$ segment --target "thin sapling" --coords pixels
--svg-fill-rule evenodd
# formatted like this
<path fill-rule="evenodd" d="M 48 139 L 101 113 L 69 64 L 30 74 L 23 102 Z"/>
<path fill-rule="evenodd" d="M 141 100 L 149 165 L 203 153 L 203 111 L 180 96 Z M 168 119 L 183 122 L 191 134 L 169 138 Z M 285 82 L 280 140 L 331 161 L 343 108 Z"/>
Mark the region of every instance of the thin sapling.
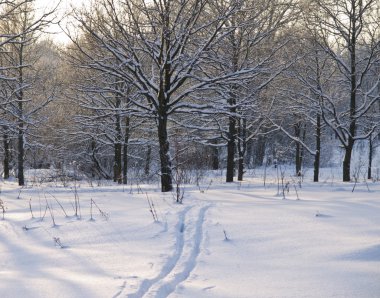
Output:
<path fill-rule="evenodd" d="M 32 209 L 31 200 L 32 200 L 30 197 L 29 203 L 29 207 L 32 218 L 33 220 L 34 216 Z"/>

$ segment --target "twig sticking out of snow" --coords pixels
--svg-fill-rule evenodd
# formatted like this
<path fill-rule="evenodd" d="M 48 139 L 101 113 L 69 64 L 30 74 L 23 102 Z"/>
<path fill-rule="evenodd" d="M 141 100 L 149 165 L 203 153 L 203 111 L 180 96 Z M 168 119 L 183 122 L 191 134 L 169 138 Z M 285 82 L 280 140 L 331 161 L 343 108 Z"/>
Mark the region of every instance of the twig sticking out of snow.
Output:
<path fill-rule="evenodd" d="M 59 237 L 53 237 L 54 242 L 55 246 L 59 246 L 60 248 L 64 248 L 64 247 L 61 242 Z"/>
<path fill-rule="evenodd" d="M 97 208 L 101 216 L 107 221 L 109 220 L 109 214 L 100 209 L 100 208 L 92 198 L 91 199 L 91 206 L 90 208 L 91 220 L 95 220 L 93 219 L 93 215 L 92 208 L 93 210 L 93 205 Z"/>
<path fill-rule="evenodd" d="M 68 216 L 63 206 L 54 195 L 49 192 L 48 193 L 49 195 L 53 197 L 58 204 L 62 210 L 65 216 L 65 217 L 69 217 Z"/>
<path fill-rule="evenodd" d="M 228 241 L 231 239 L 229 239 L 225 230 L 223 230 L 224 236 L 225 237 L 224 241 Z"/>
<path fill-rule="evenodd" d="M 54 228 L 56 226 L 55 219 L 54 215 L 53 210 L 49 204 L 46 198 L 46 203 L 47 209 L 48 209 L 51 216 L 51 217 L 53 224 Z"/>
<path fill-rule="evenodd" d="M 48 207 L 46 204 L 44 214 L 41 216 L 40 221 L 43 221 L 46 215 L 48 208 Z"/>
<path fill-rule="evenodd" d="M 75 215 L 76 217 L 80 219 L 81 217 L 80 198 L 79 200 L 78 190 L 77 187 L 76 180 L 74 180 L 74 203 L 75 209 L 74 207 Z"/>
<path fill-rule="evenodd" d="M 297 200 L 300 200 L 298 193 L 296 184 L 293 185 L 294 187 L 297 198 Z"/>
<path fill-rule="evenodd" d="M 202 193 L 206 193 L 209 189 L 211 185 L 213 182 L 212 178 L 206 188 L 202 189 L 199 183 L 200 182 L 197 182 L 197 186 L 201 194 Z"/>
<path fill-rule="evenodd" d="M 158 218 L 154 203 L 153 202 L 149 197 L 147 193 L 146 194 L 146 195 L 149 207 L 149 210 L 152 215 L 153 218 L 155 222 L 158 222 Z"/>
<path fill-rule="evenodd" d="M 23 187 L 21 187 L 19 191 L 19 193 L 17 197 L 17 199 L 21 199 L 21 194 Z"/>

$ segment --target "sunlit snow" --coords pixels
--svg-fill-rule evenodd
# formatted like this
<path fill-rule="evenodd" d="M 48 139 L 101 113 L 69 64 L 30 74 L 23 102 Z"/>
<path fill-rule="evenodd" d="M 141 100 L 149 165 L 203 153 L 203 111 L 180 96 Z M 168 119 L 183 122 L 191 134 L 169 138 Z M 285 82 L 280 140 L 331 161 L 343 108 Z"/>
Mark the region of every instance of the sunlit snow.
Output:
<path fill-rule="evenodd" d="M 234 297 L 356 297 L 374 298 L 380 296 L 380 182 L 359 182 L 352 193 L 353 183 L 341 183 L 331 170 L 325 170 L 318 185 L 311 182 L 309 177 L 299 185 L 297 178 L 288 176 L 289 190 L 283 199 L 282 185 L 279 190 L 275 170 L 271 169 L 266 174 L 266 184 L 264 188 L 262 171 L 247 172 L 247 180 L 241 183 L 226 184 L 221 172 L 208 173 L 199 186 L 186 186 L 183 204 L 175 204 L 171 193 L 160 193 L 156 184 L 119 186 L 103 181 L 90 183 L 83 180 L 77 184 L 79 207 L 75 217 L 74 182 L 65 187 L 59 182 L 35 183 L 21 189 L 12 182 L 1 182 L 1 199 L 6 205 L 5 219 L 0 221 L 0 297 Z M 153 210 L 159 219 L 155 223 L 147 200 L 154 203 Z M 91 198 L 93 202 L 91 221 Z"/>

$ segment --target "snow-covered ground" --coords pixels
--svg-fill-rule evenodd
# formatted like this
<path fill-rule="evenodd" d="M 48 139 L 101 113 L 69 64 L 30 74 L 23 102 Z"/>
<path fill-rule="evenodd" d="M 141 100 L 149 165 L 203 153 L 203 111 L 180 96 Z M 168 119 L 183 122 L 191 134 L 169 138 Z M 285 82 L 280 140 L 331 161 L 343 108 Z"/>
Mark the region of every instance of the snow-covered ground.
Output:
<path fill-rule="evenodd" d="M 200 188 L 193 186 L 186 187 L 183 204 L 174 204 L 172 194 L 160 193 L 156 185 L 127 186 L 90 186 L 83 181 L 78 188 L 79 208 L 78 217 L 74 215 L 75 202 L 73 185 L 66 187 L 45 184 L 21 189 L 11 182 L 1 183 L 1 197 L 6 207 L 5 219 L 0 222 L 0 297 L 194 297 L 340 297 L 371 298 L 380 297 L 380 183 L 359 183 L 352 193 L 353 183 L 339 183 L 340 175 L 327 171 L 319 184 L 304 182 L 301 187 L 289 178 L 289 194 L 285 190 L 286 199 L 282 199 L 282 190 L 279 195 L 274 173 L 266 177 L 266 186 L 263 185 L 263 174 L 254 173 L 243 183 L 224 184 L 221 177 L 212 178 L 205 178 Z M 153 202 L 158 221 L 153 220 L 148 201 Z M 93 220 L 91 220 L 91 198 L 96 204 L 92 204 Z"/>

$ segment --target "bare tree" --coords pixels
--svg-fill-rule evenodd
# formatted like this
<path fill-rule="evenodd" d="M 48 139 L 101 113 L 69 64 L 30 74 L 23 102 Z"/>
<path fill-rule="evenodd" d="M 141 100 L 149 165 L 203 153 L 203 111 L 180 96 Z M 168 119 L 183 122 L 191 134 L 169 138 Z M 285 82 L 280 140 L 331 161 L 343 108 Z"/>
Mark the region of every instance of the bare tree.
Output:
<path fill-rule="evenodd" d="M 235 30 L 228 21 L 242 8 L 242 1 L 225 2 L 222 8 L 214 1 L 203 1 L 199 0 L 185 1 L 164 0 L 148 2 L 142 0 L 124 1 L 102 0 L 95 11 L 89 12 L 82 11 L 75 14 L 75 19 L 79 21 L 81 30 L 91 35 L 108 55 L 97 56 L 91 55 L 73 37 L 73 41 L 81 52 L 88 60 L 88 66 L 97 69 L 121 79 L 130 84 L 137 90 L 131 101 L 142 116 L 150 118 L 156 122 L 161 168 L 161 183 L 162 191 L 169 191 L 173 190 L 168 126 L 172 115 L 179 112 L 199 111 L 203 108 L 210 107 L 199 94 L 204 90 L 221 82 L 228 84 L 252 72 L 252 67 L 231 70 L 223 73 L 211 74 L 207 65 L 211 64 L 210 55 L 213 48 L 218 47 L 231 31 Z M 112 21 L 112 25 L 104 21 L 104 14 Z M 116 39 L 114 33 L 115 23 L 118 34 Z"/>
<path fill-rule="evenodd" d="M 320 115 L 328 127 L 333 130 L 345 151 L 343 163 L 343 181 L 350 181 L 351 157 L 355 141 L 367 138 L 375 129 L 378 124 L 373 124 L 367 132 L 360 129 L 365 116 L 374 104 L 380 99 L 378 91 L 379 75 L 377 74 L 375 79 L 371 78 L 373 68 L 377 65 L 379 58 L 379 24 L 377 20 L 378 1 L 374 0 L 314 0 L 310 5 L 311 12 L 308 20 L 309 33 L 316 36 L 314 40 L 320 49 L 324 51 L 335 66 L 335 70 L 328 87 L 310 83 L 309 87 L 319 100 Z"/>
<path fill-rule="evenodd" d="M 271 104 L 262 104 L 264 100 L 261 92 L 281 74 L 292 62 L 291 55 L 286 54 L 286 59 L 283 57 L 285 46 L 290 40 L 282 31 L 294 20 L 298 13 L 298 8 L 295 1 L 245 1 L 240 11 L 230 18 L 228 22 L 230 27 L 234 28 L 229 34 L 212 59 L 215 68 L 222 72 L 238 72 L 248 69 L 252 70 L 245 78 L 230 84 L 219 84 L 217 94 L 226 102 L 218 104 L 224 107 L 224 112 L 228 117 L 228 128 L 223 135 L 227 143 L 227 161 L 226 182 L 232 182 L 234 178 L 235 160 L 236 152 L 238 156 L 238 180 L 242 180 L 244 172 L 244 161 L 248 142 L 259 135 L 260 129 L 264 122 L 264 118 L 259 115 Z"/>
<path fill-rule="evenodd" d="M 6 84 L 9 91 L 7 96 L 3 99 L 3 105 L 1 106 L 14 125 L 7 127 L 13 129 L 17 135 L 18 167 L 18 179 L 19 185 L 25 185 L 24 170 L 25 148 L 25 139 L 26 131 L 31 122 L 31 118 L 49 102 L 53 98 L 49 96 L 37 104 L 31 104 L 32 98 L 31 86 L 35 84 L 38 80 L 38 73 L 33 74 L 32 66 L 38 59 L 35 50 L 36 40 L 39 32 L 48 24 L 52 21 L 53 10 L 36 19 L 34 15 L 33 1 L 12 1 L 4 4 L 4 16 L 1 20 L 0 24 L 4 39 L 2 46 L 3 77 L 2 80 Z"/>

